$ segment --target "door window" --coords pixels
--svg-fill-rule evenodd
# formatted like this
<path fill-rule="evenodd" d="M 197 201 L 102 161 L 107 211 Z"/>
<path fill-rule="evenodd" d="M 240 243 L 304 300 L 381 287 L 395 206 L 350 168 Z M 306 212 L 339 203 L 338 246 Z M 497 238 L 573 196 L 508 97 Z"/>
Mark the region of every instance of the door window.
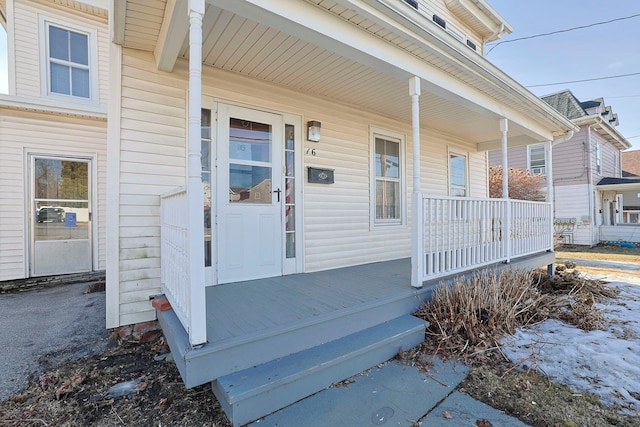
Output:
<path fill-rule="evenodd" d="M 272 172 L 271 159 L 272 125 L 234 118 L 230 118 L 229 131 L 229 203 L 249 203 L 272 204 Z"/>

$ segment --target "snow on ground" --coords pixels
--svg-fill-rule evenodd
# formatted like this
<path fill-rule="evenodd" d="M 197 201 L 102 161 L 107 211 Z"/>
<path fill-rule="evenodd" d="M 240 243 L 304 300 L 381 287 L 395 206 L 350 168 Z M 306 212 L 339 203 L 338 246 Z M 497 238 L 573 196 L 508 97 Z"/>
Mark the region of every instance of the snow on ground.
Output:
<path fill-rule="evenodd" d="M 614 281 L 607 285 L 621 289 L 620 298 L 604 301 L 595 307 L 602 310 L 607 322 L 604 331 L 598 330 L 586 332 L 566 323 L 552 319 L 539 324 L 518 330 L 514 336 L 508 336 L 502 340 L 504 354 L 515 363 L 542 370 L 554 380 L 569 386 L 576 392 L 586 391 L 599 395 L 605 403 L 620 406 L 625 414 L 640 415 L 640 278 L 634 280 L 625 277 L 625 281 Z M 613 276 L 608 276 L 606 280 L 613 280 Z"/>

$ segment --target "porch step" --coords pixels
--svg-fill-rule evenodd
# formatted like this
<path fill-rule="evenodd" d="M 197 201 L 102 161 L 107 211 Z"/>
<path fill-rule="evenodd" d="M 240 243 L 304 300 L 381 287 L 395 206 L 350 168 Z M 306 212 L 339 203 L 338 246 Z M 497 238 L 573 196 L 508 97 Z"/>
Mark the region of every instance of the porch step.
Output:
<path fill-rule="evenodd" d="M 409 349 L 421 343 L 424 339 L 426 325 L 425 321 L 409 315 L 405 315 L 336 340 L 257 366 L 219 378 L 212 383 L 212 389 L 222 407 L 234 426 L 241 426 L 278 410 L 328 387 L 333 383 L 349 377 L 391 358 L 402 349 Z"/>

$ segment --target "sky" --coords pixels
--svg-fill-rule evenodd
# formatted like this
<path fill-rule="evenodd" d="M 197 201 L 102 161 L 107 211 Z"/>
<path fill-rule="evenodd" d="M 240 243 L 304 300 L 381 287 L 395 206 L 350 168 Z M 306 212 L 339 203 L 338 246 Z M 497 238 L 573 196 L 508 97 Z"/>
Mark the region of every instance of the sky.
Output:
<path fill-rule="evenodd" d="M 615 276 L 609 276 L 608 280 L 614 280 L 606 286 L 619 288 L 621 292 L 618 299 L 606 299 L 594 305 L 601 312 L 606 320 L 603 330 L 583 331 L 572 325 L 553 319 L 531 326 L 518 329 L 514 335 L 507 336 L 501 340 L 503 353 L 514 363 L 522 363 L 535 368 L 549 376 L 554 380 L 569 386 L 575 391 L 586 391 L 599 395 L 603 402 L 625 408 L 622 412 L 632 415 L 640 415 L 640 401 L 637 394 L 640 375 L 640 325 L 637 314 L 640 309 L 640 279 L 631 279 L 627 277 L 621 281 L 617 281 Z"/>
<path fill-rule="evenodd" d="M 528 86 L 636 73 L 640 73 L 640 48 L 637 43 L 640 36 L 640 16 L 634 18 L 559 34 L 497 45 L 485 57 L 538 96 L 546 95 L 568 89 L 581 101 L 602 97 L 618 116 L 619 122 L 617 129 L 633 145 L 632 149 L 640 149 L 640 75 L 580 83 L 566 83 L 552 86 L 534 87 Z M 498 40 L 502 41 L 592 24 L 633 15 L 640 14 L 640 0 L 537 0 L 533 1 L 515 0 L 487 0 L 496 11 L 512 25 L 513 33 Z M 496 44 L 488 44 L 487 51 Z"/>
<path fill-rule="evenodd" d="M 640 16 L 634 18 L 559 34 L 498 45 L 486 55 L 488 59 L 525 86 L 562 82 L 634 73 L 640 73 L 640 48 L 637 43 L 640 36 Z M 537 0 L 533 1 L 517 0 L 488 0 L 492 7 L 514 27 L 513 34 L 502 36 L 501 41 L 571 28 L 633 15 L 640 14 L 640 0 Z M 640 75 L 580 83 L 570 83 L 540 87 L 528 87 L 535 94 L 540 96 L 568 89 L 581 101 L 602 97 L 619 117 L 618 131 L 628 139 L 635 149 L 640 149 Z M 0 25 L 0 93 L 7 93 L 6 48 L 6 34 Z"/>

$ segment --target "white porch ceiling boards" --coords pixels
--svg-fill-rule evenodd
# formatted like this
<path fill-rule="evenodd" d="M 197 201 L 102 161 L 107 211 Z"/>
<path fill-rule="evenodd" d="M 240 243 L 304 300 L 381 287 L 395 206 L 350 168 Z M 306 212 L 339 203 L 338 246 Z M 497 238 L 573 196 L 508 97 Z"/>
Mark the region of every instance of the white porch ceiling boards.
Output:
<path fill-rule="evenodd" d="M 294 24 L 269 26 L 258 14 L 253 20 L 222 8 L 228 3 L 220 2 L 221 8 L 208 3 L 203 23 L 203 62 L 208 65 L 364 109 L 409 123 L 411 115 L 408 81 L 410 74 L 389 59 L 386 64 L 375 58 L 368 59 L 361 54 L 357 59 L 337 49 L 327 49 L 326 46 L 336 46 L 338 36 L 323 45 L 312 37 L 297 37 Z M 418 42 L 421 35 L 414 32 L 408 35 L 392 31 L 391 27 L 384 28 L 376 19 L 383 19 L 379 12 L 372 9 L 370 18 L 330 0 L 309 0 L 308 6 L 322 14 L 327 13 L 343 22 L 384 42 L 381 46 L 401 50 L 424 63 L 425 70 L 433 69 L 443 79 L 455 78 L 459 82 L 464 82 L 468 86 L 456 94 L 425 79 L 421 100 L 421 121 L 424 125 L 464 141 L 484 143 L 483 148 L 488 146 L 487 141 L 500 141 L 499 120 L 505 105 L 525 120 L 531 120 L 532 108 L 514 95 L 508 81 L 484 79 L 471 69 L 475 62 L 486 60 L 461 45 L 459 52 Z M 168 3 L 174 4 L 175 0 L 126 0 L 126 13 L 123 45 L 131 48 L 159 52 L 158 40 L 163 38 L 162 28 Z M 527 136 L 520 139 L 530 142 L 541 141 L 541 136 L 511 121 L 509 134 L 513 136 Z M 465 95 L 479 92 L 487 94 L 490 107 L 479 105 L 467 99 Z M 188 59 L 188 37 L 182 37 L 178 57 Z M 537 111 L 538 120 L 556 120 L 543 111 Z M 438 36 L 454 45 L 458 42 L 445 32 Z M 305 4 L 299 0 L 296 5 Z"/>

